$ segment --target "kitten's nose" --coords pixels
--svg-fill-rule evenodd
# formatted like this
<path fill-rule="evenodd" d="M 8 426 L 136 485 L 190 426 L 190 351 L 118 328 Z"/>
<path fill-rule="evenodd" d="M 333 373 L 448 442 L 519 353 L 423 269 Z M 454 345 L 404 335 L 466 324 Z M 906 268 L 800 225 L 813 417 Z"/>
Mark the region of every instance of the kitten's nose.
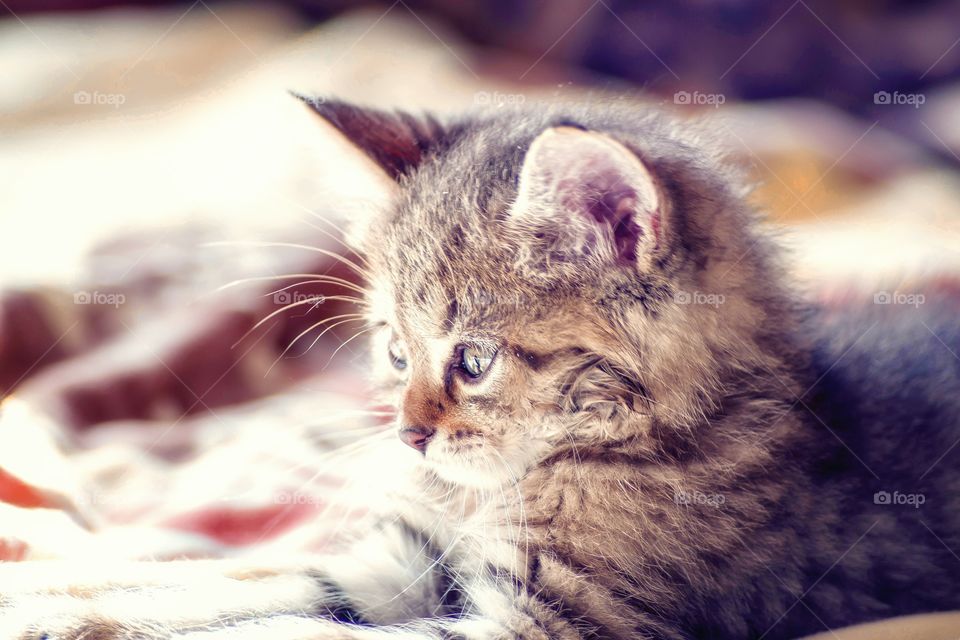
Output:
<path fill-rule="evenodd" d="M 406 444 L 424 454 L 428 443 L 437 431 L 433 427 L 413 426 L 402 428 L 399 433 L 400 439 Z"/>

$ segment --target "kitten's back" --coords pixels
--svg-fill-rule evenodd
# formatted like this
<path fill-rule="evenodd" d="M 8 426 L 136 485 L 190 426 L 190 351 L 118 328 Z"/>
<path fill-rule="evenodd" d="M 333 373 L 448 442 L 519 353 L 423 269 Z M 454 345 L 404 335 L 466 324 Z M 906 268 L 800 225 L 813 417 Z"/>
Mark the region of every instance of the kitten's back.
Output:
<path fill-rule="evenodd" d="M 815 474 L 820 500 L 841 516 L 840 527 L 846 530 L 845 539 L 861 539 L 842 564 L 846 566 L 827 577 L 848 594 L 856 593 L 866 607 L 870 601 L 884 604 L 884 616 L 960 607 L 960 595 L 956 591 L 957 560 L 953 549 L 960 548 L 960 516 L 955 505 L 960 486 L 960 332 L 957 322 L 960 297 L 931 293 L 919 304 L 875 303 L 870 295 L 862 302 L 816 312 L 810 330 L 816 338 L 813 361 L 817 382 L 803 400 L 815 417 L 809 422 L 832 453 L 820 462 L 822 473 Z"/>

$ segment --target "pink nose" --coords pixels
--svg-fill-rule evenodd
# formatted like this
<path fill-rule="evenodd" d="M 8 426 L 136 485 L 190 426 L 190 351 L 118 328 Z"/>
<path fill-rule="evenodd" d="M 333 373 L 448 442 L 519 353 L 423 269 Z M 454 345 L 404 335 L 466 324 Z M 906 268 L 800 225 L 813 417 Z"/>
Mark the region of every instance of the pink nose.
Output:
<path fill-rule="evenodd" d="M 427 446 L 427 445 L 437 430 L 430 427 L 414 426 L 410 427 L 406 427 L 400 430 L 399 435 L 400 439 L 406 444 L 424 454 Z"/>

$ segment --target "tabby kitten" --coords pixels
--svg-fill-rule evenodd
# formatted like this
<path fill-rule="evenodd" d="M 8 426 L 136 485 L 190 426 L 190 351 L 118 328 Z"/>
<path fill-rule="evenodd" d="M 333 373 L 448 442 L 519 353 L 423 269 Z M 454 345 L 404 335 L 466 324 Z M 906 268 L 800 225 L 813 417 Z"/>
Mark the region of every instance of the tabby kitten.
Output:
<path fill-rule="evenodd" d="M 347 555 L 319 558 L 308 567 L 250 569 L 220 562 L 139 566 L 126 576 L 71 578 L 69 590 L 58 591 L 26 566 L 18 577 L 46 587 L 31 591 L 5 574 L 18 591 L 3 618 L 12 637 L 60 639 L 155 638 L 375 639 L 787 638 L 887 616 L 960 607 L 960 519 L 954 499 L 960 483 L 953 446 L 960 435 L 960 368 L 947 348 L 960 352 L 960 334 L 931 303 L 909 317 L 866 306 L 843 317 L 817 314 L 801 305 L 783 273 L 776 244 L 758 228 L 739 178 L 709 139 L 660 115 L 622 106 L 574 105 L 525 107 L 443 122 L 326 100 L 307 103 L 389 179 L 396 193 L 391 210 L 356 222 L 351 237 L 371 270 L 368 299 L 376 377 L 398 411 L 398 436 L 420 454 L 405 494 L 395 499 L 396 508 Z M 883 499 L 884 491 L 925 497 L 921 506 Z"/>

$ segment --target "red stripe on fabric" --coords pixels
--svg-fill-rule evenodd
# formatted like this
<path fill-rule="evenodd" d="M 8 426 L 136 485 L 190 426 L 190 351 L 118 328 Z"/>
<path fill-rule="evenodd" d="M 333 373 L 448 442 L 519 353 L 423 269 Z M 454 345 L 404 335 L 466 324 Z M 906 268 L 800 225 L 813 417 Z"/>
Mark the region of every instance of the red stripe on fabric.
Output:
<path fill-rule="evenodd" d="M 316 513 L 324 505 L 315 503 L 288 503 L 248 509 L 213 507 L 201 511 L 179 515 L 164 523 L 164 526 L 203 535 L 230 546 L 242 546 L 254 544 L 268 540 L 290 529 Z"/>
<path fill-rule="evenodd" d="M 55 508 L 59 506 L 51 503 L 42 492 L 27 484 L 0 468 L 0 502 L 5 502 L 14 505 L 27 508 L 48 507 Z"/>

